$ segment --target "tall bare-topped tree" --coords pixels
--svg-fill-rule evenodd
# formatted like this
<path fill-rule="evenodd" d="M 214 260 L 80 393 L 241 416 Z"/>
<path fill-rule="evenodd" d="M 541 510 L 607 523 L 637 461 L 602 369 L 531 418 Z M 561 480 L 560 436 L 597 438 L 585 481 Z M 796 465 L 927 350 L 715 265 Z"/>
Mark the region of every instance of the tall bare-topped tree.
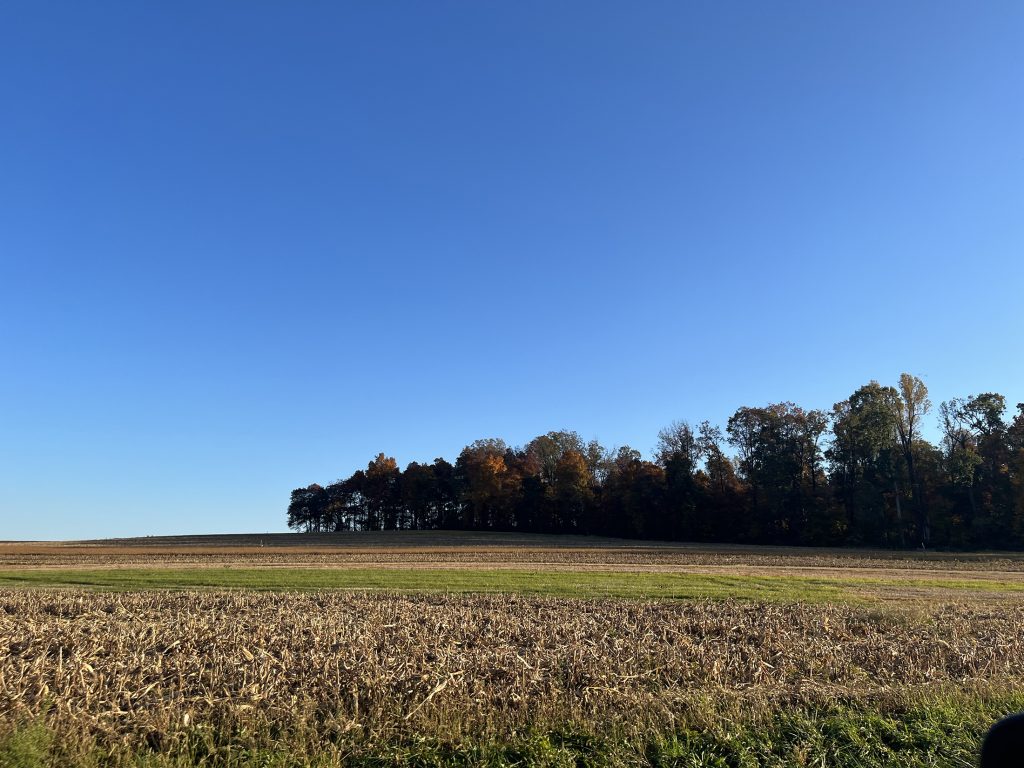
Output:
<path fill-rule="evenodd" d="M 918 536 L 923 547 L 930 543 L 930 523 L 926 503 L 919 480 L 915 460 L 915 442 L 920 440 L 920 430 L 921 420 L 931 410 L 931 402 L 928 397 L 928 389 L 921 379 L 908 373 L 901 373 L 897 390 L 898 396 L 893 402 L 897 441 L 905 461 L 915 510 Z"/>

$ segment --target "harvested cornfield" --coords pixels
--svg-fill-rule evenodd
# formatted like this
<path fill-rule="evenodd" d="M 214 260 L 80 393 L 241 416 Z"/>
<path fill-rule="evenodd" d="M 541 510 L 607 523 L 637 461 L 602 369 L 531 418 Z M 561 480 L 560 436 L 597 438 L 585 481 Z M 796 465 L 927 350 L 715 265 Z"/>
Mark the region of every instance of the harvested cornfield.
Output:
<path fill-rule="evenodd" d="M 879 613 L 851 606 L 714 602 L 678 603 L 487 596 L 324 593 L 181 592 L 89 593 L 66 590 L 0 590 L 0 726 L 9 729 L 27 722 L 42 722 L 65 744 L 90 743 L 115 755 L 170 750 L 204 732 L 211 743 L 254 750 L 284 743 L 297 755 L 420 738 L 501 740 L 570 723 L 594 733 L 644 734 L 701 725 L 725 711 L 755 719 L 779 711 L 852 704 L 880 708 L 950 691 L 979 692 L 1024 684 L 1024 605 L 1000 609 L 942 604 L 916 613 Z"/>
<path fill-rule="evenodd" d="M 588 541 L 572 537 L 488 538 L 382 534 L 293 536 L 54 544 L 0 544 L 0 766 L 284 766 L 411 763 L 441 765 L 597 764 L 770 765 L 973 765 L 979 736 L 994 718 L 1024 704 L 1024 561 L 1011 555 L 814 550 Z"/>

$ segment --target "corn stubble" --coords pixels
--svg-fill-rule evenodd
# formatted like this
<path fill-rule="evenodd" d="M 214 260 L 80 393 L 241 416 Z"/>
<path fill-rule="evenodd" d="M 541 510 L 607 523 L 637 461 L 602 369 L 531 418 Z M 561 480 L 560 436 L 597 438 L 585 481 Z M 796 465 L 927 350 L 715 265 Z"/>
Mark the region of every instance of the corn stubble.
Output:
<path fill-rule="evenodd" d="M 664 603 L 495 596 L 210 592 L 100 594 L 65 590 L 32 591 L 0 590 L 0 729 L 40 720 L 69 743 L 80 738 L 116 751 L 166 750 L 188 735 L 208 731 L 212 739 L 254 746 L 280 742 L 311 752 L 332 745 L 424 735 L 434 738 L 504 738 L 531 728 L 571 724 L 629 734 L 728 717 L 752 718 L 786 707 L 822 705 L 837 701 L 885 703 L 949 689 L 970 690 L 1012 685 L 1024 678 L 1024 606 L 935 605 L 916 614 L 875 613 L 852 606 L 715 603 Z"/>

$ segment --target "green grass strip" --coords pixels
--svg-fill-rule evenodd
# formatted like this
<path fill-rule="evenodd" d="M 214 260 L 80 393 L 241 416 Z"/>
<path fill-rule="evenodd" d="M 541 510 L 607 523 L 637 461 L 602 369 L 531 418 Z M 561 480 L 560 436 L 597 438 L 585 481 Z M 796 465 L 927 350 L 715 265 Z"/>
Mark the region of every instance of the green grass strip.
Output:
<path fill-rule="evenodd" d="M 731 598 L 790 601 L 829 601 L 843 598 L 839 585 L 803 578 L 621 572 L 565 572 L 543 571 L 443 569 L 243 569 L 229 568 L 52 570 L 0 571 L 0 586 L 67 586 L 117 590 L 219 588 L 262 590 L 361 590 L 415 592 L 482 593 L 510 593 L 572 597 L 605 597 L 674 599 Z"/>
<path fill-rule="evenodd" d="M 979 580 L 881 579 L 626 572 L 584 572 L 466 569 L 428 569 L 222 568 L 131 568 L 79 570 L 78 569 L 0 570 L 0 586 L 45 587 L 76 587 L 111 590 L 170 589 L 242 589 L 268 591 L 317 590 L 363 590 L 407 592 L 508 593 L 570 597 L 610 597 L 644 599 L 732 599 L 792 602 L 864 602 L 866 590 L 882 587 L 913 587 L 959 592 L 1024 591 L 1023 583 Z"/>
<path fill-rule="evenodd" d="M 974 768 L 983 735 L 994 721 L 1024 707 L 1022 693 L 990 698 L 962 696 L 883 711 L 861 704 L 784 710 L 758 722 L 735 721 L 725 718 L 699 726 L 691 724 L 657 733 L 621 735 L 581 725 L 541 731 L 527 729 L 504 740 L 467 738 L 453 743 L 428 736 L 373 738 L 354 733 L 340 741 L 290 743 L 286 734 L 273 739 L 275 746 L 265 746 L 266 734 L 230 734 L 209 730 L 181 733 L 170 748 L 105 748 L 85 736 L 57 735 L 42 723 L 28 724 L 0 735 L 0 765 L 4 768 L 245 768 L 315 768 L 420 766 L 438 768 L 508 768 L 530 766 L 589 768 L 604 766 L 719 768 L 782 768 L 790 766 L 923 768 L 940 766 Z"/>

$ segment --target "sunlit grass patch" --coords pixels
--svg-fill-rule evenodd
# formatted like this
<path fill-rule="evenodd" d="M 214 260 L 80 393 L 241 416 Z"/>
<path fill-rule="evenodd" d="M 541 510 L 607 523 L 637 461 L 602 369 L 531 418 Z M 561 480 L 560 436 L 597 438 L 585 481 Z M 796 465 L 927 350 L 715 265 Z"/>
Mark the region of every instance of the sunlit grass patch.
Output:
<path fill-rule="evenodd" d="M 326 590 L 365 590 L 407 592 L 506 593 L 568 597 L 607 597 L 680 600 L 703 599 L 730 599 L 790 602 L 863 602 L 873 600 L 872 592 L 910 590 L 932 592 L 949 596 L 998 593 L 1024 593 L 1024 582 L 986 579 L 875 578 L 810 576 L 597 571 L 494 570 L 466 568 L 436 569 L 357 568 L 216 568 L 32 569 L 0 571 L 0 585 L 30 587 L 77 587 L 108 590 L 175 589 Z"/>
<path fill-rule="evenodd" d="M 222 588 L 262 590 L 364 590 L 408 592 L 507 593 L 569 597 L 613 597 L 643 599 L 733 599 L 824 602 L 848 599 L 839 581 L 798 577 L 619 572 L 569 572 L 510 570 L 444 569 L 324 569 L 302 568 L 244 569 L 220 568 L 156 569 L 135 568 L 83 570 L 71 569 L 0 571 L 0 586 L 66 586 L 116 590 Z"/>

